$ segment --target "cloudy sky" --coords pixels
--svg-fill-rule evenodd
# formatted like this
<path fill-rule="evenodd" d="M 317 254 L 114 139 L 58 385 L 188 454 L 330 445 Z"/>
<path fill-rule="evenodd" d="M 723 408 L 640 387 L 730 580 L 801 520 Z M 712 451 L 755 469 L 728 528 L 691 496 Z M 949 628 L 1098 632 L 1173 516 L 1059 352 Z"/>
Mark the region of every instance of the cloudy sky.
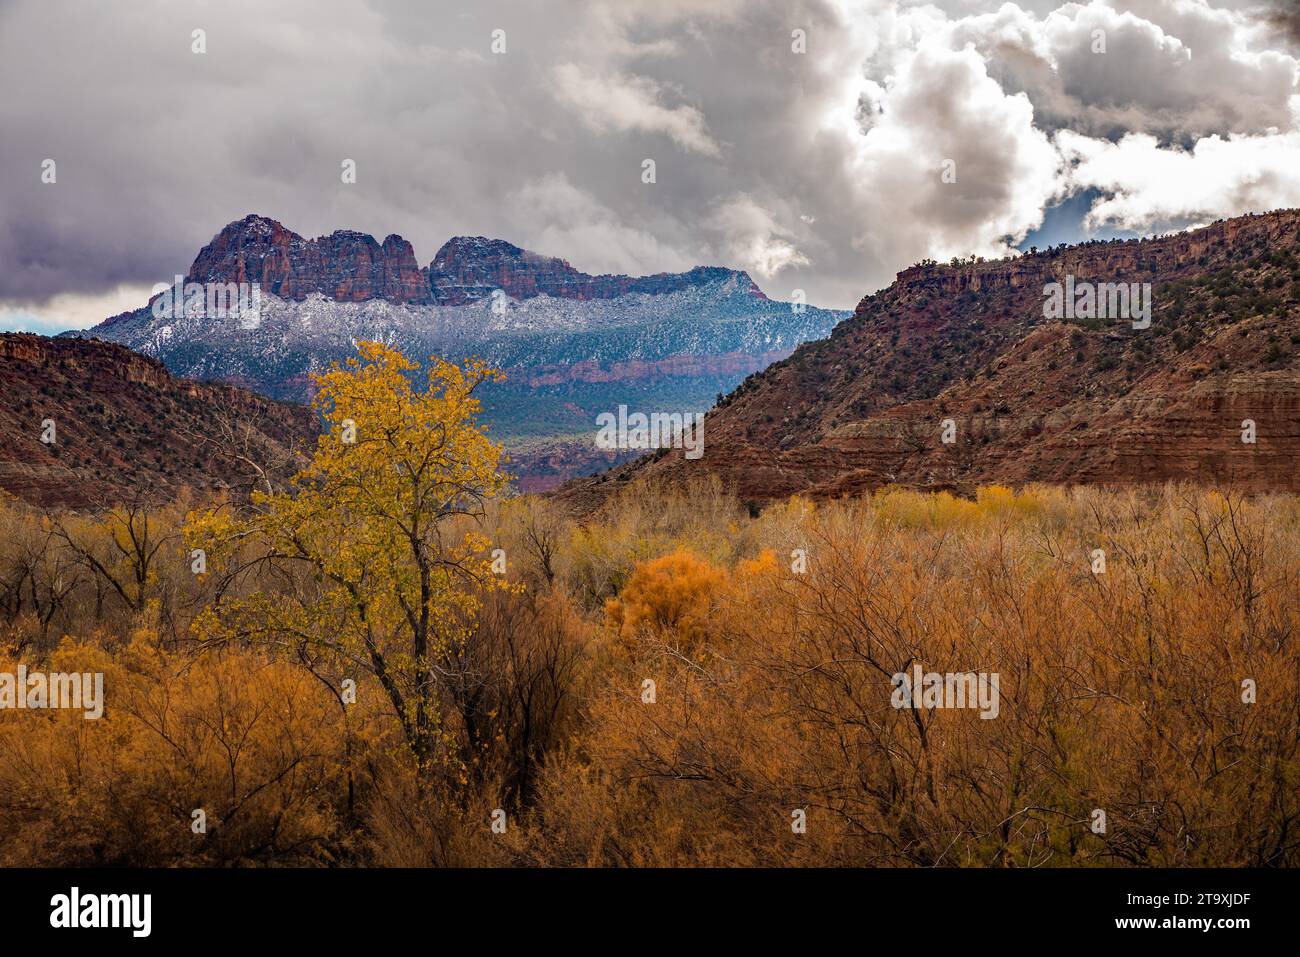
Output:
<path fill-rule="evenodd" d="M 849 307 L 919 258 L 1007 254 L 1019 246 L 1174 229 L 1250 211 L 1300 205 L 1300 19 L 1291 0 L 1096 0 L 1090 3 L 978 0 L 453 0 L 129 0 L 0 0 L 0 328 L 80 328 L 145 301 L 149 288 L 186 269 L 197 251 L 226 223 L 256 211 L 310 237 L 344 227 L 407 237 L 424 265 L 452 234 L 487 235 L 565 259 L 585 271 L 640 274 L 714 264 L 746 269 L 775 298 L 802 288 L 814 304 Z M 343 160 L 356 160 L 356 183 L 341 182 Z M 656 183 L 642 183 L 643 160 L 655 160 Z M 206 53 L 193 52 L 195 29 L 205 30 Z M 41 181 L 46 159 L 55 160 L 55 183 Z"/>

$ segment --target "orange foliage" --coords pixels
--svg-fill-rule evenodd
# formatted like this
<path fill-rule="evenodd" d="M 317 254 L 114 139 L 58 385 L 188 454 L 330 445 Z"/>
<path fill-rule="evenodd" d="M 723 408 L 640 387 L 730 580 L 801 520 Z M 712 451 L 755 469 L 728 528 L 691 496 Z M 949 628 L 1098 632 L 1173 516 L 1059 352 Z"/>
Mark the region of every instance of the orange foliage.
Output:
<path fill-rule="evenodd" d="M 192 575 L 172 518 L 151 516 L 164 547 L 122 595 L 118 566 L 94 567 L 113 554 L 113 517 L 63 517 L 64 539 L 37 515 L 0 505 L 0 666 L 105 672 L 105 717 L 86 722 L 79 712 L 0 711 L 0 864 L 760 865 L 885 866 L 1267 866 L 1300 864 L 1300 682 L 1294 645 L 1300 621 L 1300 497 L 1234 495 L 1183 487 L 1124 490 L 987 487 L 972 499 L 891 488 L 852 501 L 775 503 L 755 519 L 714 485 L 671 490 L 631 487 L 604 513 L 575 526 L 556 507 L 518 499 L 492 506 L 482 532 L 509 555 L 509 586 L 470 593 L 476 610 L 428 673 L 439 762 L 419 778 L 399 718 L 379 680 L 298 640 L 251 646 L 237 630 L 206 643 L 184 643 L 187 621 L 224 588 L 258 606 L 317 596 L 321 584 L 308 574 Z M 998 674 L 1001 699 L 995 718 L 967 709 L 896 708 L 890 678 L 919 664 L 926 672 Z M 344 677 L 357 679 L 356 702 L 345 706 L 337 693 Z M 497 807 L 508 813 L 507 833 L 493 834 L 487 820 Z M 190 830 L 195 808 L 209 815 L 206 835 Z M 462 516 L 448 526 L 458 537 L 477 525 Z"/>
<path fill-rule="evenodd" d="M 49 671 L 103 673 L 106 703 L 102 718 L 86 721 L 81 711 L 3 711 L 0 721 L 0 864 L 161 866 L 260 860 L 305 863 L 329 859 L 331 842 L 337 840 L 347 807 L 340 801 L 349 773 L 348 745 L 370 721 L 361 709 L 350 716 L 351 730 L 337 699 L 303 669 L 248 652 L 222 651 L 194 660 L 160 650 L 152 633 L 138 632 L 130 643 L 112 653 L 89 644 L 66 641 L 44 662 Z M 203 811 L 204 829 L 194 829 L 195 811 Z M 15 661 L 2 661 L 0 671 L 14 671 Z"/>
<path fill-rule="evenodd" d="M 725 572 L 683 550 L 637 565 L 620 597 L 608 601 L 605 606 L 607 621 L 612 630 L 627 642 L 633 639 L 643 628 L 660 635 L 671 633 L 682 646 L 694 647 L 710 634 L 714 604 L 728 577 Z"/>

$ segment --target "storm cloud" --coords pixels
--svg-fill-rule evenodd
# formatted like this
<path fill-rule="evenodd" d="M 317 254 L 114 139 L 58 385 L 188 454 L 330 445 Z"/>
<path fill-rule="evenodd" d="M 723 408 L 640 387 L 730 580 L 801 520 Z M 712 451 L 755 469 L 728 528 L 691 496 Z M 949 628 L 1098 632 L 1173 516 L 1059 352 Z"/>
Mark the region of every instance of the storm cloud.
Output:
<path fill-rule="evenodd" d="M 97 297 L 116 308 L 127 290 L 169 280 L 226 223 L 257 211 L 309 237 L 342 228 L 405 236 L 423 264 L 453 234 L 496 236 L 594 272 L 648 273 L 706 264 L 747 269 L 776 298 L 801 288 L 818 305 L 849 306 L 919 258 L 1007 254 L 1042 224 L 1045 212 L 1074 194 L 1096 195 L 1085 227 L 1152 231 L 1299 201 L 1298 60 L 1275 21 L 1290 14 L 1255 3 L 1153 0 L 1076 3 L 957 0 L 927 4 L 878 0 L 557 0 L 461 3 L 376 0 L 74 3 L 69 0 L 8 0 L 0 15 L 0 316 L 27 313 L 50 325 L 85 324 Z M 341 181 L 343 161 L 356 161 L 356 183 Z M 46 159 L 55 160 L 56 182 L 42 182 Z M 654 183 L 642 182 L 646 159 L 655 161 Z M 206 53 L 193 52 L 195 30 L 203 30 Z"/>

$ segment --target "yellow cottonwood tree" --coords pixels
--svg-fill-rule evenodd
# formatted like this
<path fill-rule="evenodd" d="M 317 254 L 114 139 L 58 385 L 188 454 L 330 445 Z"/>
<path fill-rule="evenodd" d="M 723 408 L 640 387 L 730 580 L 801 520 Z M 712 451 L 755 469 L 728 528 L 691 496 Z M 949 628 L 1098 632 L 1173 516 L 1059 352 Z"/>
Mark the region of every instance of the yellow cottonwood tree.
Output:
<path fill-rule="evenodd" d="M 314 378 L 319 390 L 314 403 L 327 422 L 312 459 L 283 493 L 254 493 L 251 509 L 239 515 L 223 509 L 192 516 L 188 537 L 192 547 L 203 548 L 214 570 L 227 576 L 217 599 L 195 622 L 199 635 L 207 640 L 253 639 L 279 644 L 322 676 L 374 675 L 390 700 L 423 777 L 439 753 L 443 736 L 438 705 L 440 667 L 468 637 L 477 607 L 474 587 L 494 581 L 484 554 L 488 541 L 473 528 L 486 500 L 505 488 L 501 452 L 475 420 L 481 405 L 472 393 L 482 382 L 500 380 L 501 373 L 476 360 L 458 366 L 433 358 L 422 391 L 410 381 L 420 366 L 382 343 L 360 342 L 359 357 Z M 279 583 L 274 591 L 263 590 L 266 582 Z"/>

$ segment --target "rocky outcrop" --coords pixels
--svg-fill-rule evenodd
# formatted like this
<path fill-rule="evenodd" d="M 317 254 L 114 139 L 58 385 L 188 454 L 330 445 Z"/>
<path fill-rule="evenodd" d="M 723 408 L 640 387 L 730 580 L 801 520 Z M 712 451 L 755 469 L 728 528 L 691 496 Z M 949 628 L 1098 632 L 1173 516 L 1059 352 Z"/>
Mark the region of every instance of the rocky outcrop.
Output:
<path fill-rule="evenodd" d="M 44 376 L 100 376 L 126 384 L 140 385 L 155 389 L 167 389 L 176 383 L 161 362 L 118 345 L 103 343 L 94 348 L 76 345 L 70 340 L 23 333 L 0 333 L 0 365 L 14 373 L 16 379 L 21 379 L 23 371 L 39 368 Z"/>
<path fill-rule="evenodd" d="M 320 259 L 320 276 L 319 291 L 329 298 L 339 301 L 362 301 L 370 299 L 384 299 L 395 303 L 428 301 L 429 296 L 410 243 L 395 234 L 389 235 L 380 246 L 371 236 L 344 229 L 314 240 Z"/>
<path fill-rule="evenodd" d="M 430 297 L 410 244 L 399 236 L 390 234 L 381 245 L 371 236 L 351 230 L 341 230 L 310 241 L 267 218 L 251 215 L 222 229 L 199 253 L 186 276 L 188 282 L 237 282 L 260 283 L 262 290 L 290 300 L 302 300 L 314 292 L 339 301 L 359 301 L 378 298 L 397 303 L 429 301 Z"/>
<path fill-rule="evenodd" d="M 1261 243 L 1268 245 L 1293 244 L 1300 229 L 1300 210 L 1284 210 L 1264 215 L 1252 215 L 1221 221 L 1200 229 L 1149 239 L 1097 241 L 1034 252 L 1009 260 L 943 266 L 932 262 L 912 266 L 896 275 L 896 290 L 904 294 L 929 293 L 951 297 L 968 292 L 1030 290 L 1039 295 L 1044 282 L 1061 281 L 1068 275 L 1087 281 L 1149 281 L 1153 266 L 1158 266 L 1163 276 L 1205 267 L 1213 257 L 1222 259 L 1225 250 Z M 859 310 L 871 303 L 875 297 L 869 294 L 859 303 Z"/>
<path fill-rule="evenodd" d="M 457 305 L 486 298 L 497 288 L 513 299 L 526 299 L 541 295 L 577 300 L 610 299 L 631 293 L 662 294 L 730 279 L 755 298 L 766 298 L 746 273 L 715 267 L 699 267 L 680 274 L 659 274 L 636 278 L 623 275 L 592 275 L 581 272 L 562 259 L 540 256 L 503 241 L 477 237 L 454 237 L 439 250 L 428 270 L 429 284 L 435 301 L 442 304 Z"/>

